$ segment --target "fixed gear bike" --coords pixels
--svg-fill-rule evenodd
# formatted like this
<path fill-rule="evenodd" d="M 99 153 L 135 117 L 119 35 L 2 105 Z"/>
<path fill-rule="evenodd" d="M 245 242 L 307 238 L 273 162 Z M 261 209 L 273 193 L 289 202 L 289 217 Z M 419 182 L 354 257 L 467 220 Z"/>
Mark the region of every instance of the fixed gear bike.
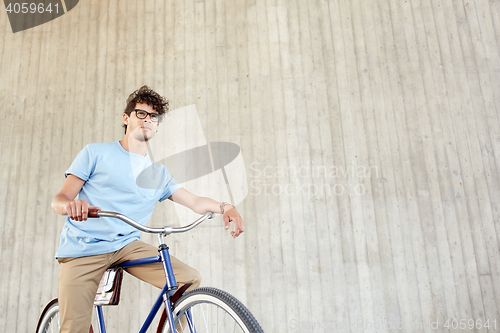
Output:
<path fill-rule="evenodd" d="M 127 261 L 122 263 L 115 267 L 125 268 L 142 265 L 162 262 L 166 278 L 166 283 L 138 333 L 142 333 L 147 331 L 157 313 L 164 303 L 164 309 L 156 332 L 169 333 L 178 333 L 228 332 L 263 333 L 262 329 L 255 318 L 246 307 L 233 296 L 221 290 L 210 287 L 203 287 L 184 293 L 190 284 L 186 284 L 178 289 L 172 268 L 168 248 L 165 242 L 165 236 L 174 233 L 179 233 L 189 231 L 207 219 L 212 219 L 215 213 L 208 213 L 202 216 L 188 226 L 175 228 L 167 226 L 160 228 L 153 228 L 142 225 L 119 213 L 103 211 L 93 209 L 89 211 L 89 217 L 110 217 L 119 219 L 143 232 L 158 234 L 159 243 L 158 250 L 159 256 Z M 47 305 L 43 311 L 38 322 L 36 333 L 58 332 L 60 324 L 59 317 L 59 307 L 57 299 L 53 299 Z M 97 332 L 106 333 L 102 305 L 96 305 L 95 309 L 97 314 Z M 95 332 L 91 325 L 88 332 Z"/>

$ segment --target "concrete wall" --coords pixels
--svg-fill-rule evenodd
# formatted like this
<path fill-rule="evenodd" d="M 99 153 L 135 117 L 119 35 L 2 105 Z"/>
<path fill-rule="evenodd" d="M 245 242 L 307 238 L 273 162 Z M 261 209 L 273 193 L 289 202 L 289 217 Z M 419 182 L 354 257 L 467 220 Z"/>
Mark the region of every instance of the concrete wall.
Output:
<path fill-rule="evenodd" d="M 146 83 L 170 99 L 172 110 L 195 104 L 206 142 L 232 142 L 240 146 L 247 178 L 248 196 L 237 206 L 246 220 L 246 233 L 235 241 L 223 230 L 220 218 L 185 235 L 169 237 L 173 254 L 201 270 L 205 284 L 232 292 L 251 309 L 267 332 L 373 332 L 371 325 L 383 333 L 399 324 L 402 332 L 437 332 L 429 325 L 437 321 L 441 330 L 448 319 L 496 320 L 500 327 L 499 176 L 500 161 L 499 102 L 499 71 L 500 1 L 299 0 L 81 1 L 70 12 L 48 23 L 13 34 L 5 10 L 0 10 L 0 179 L 0 332 L 33 332 L 44 303 L 57 295 L 57 262 L 53 259 L 64 219 L 51 211 L 50 202 L 64 181 L 64 173 L 78 152 L 88 143 L 122 139 L 121 117 L 128 94 Z M 146 314 L 156 292 L 150 287 L 126 276 L 121 307 L 107 310 L 109 332 L 133 332 Z M 183 224 L 171 202 L 158 205 L 150 225 Z"/>

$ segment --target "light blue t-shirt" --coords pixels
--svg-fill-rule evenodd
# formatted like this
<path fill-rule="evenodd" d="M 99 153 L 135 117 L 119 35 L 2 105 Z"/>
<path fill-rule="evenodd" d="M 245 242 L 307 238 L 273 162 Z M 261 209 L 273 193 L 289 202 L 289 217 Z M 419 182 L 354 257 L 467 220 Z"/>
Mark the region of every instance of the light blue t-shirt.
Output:
<path fill-rule="evenodd" d="M 149 157 L 127 152 L 118 141 L 110 143 L 99 143 L 87 145 L 77 156 L 70 167 L 66 172 L 65 176 L 71 174 L 85 181 L 79 195 L 79 199 L 85 200 L 91 205 L 101 208 L 106 211 L 119 212 L 144 225 L 152 215 L 156 202 L 165 200 L 181 187 L 163 165 L 153 164 Z M 80 257 L 107 253 L 119 250 L 130 242 L 140 239 L 140 231 L 117 219 L 104 217 L 100 218 L 91 218 L 86 221 L 75 221 L 67 217 L 60 238 L 60 245 L 55 257 Z"/>

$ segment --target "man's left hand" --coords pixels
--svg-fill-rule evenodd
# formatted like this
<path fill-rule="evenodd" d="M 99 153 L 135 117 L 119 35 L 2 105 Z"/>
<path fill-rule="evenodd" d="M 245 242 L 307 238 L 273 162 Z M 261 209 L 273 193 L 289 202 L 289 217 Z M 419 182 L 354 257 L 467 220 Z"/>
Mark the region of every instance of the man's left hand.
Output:
<path fill-rule="evenodd" d="M 244 223 L 243 219 L 236 209 L 236 208 L 233 207 L 225 211 L 223 216 L 223 220 L 225 224 L 225 229 L 228 230 L 230 225 L 230 222 L 234 222 L 235 226 L 235 230 L 231 232 L 231 236 L 234 238 L 238 237 L 243 231 L 244 233 Z"/>

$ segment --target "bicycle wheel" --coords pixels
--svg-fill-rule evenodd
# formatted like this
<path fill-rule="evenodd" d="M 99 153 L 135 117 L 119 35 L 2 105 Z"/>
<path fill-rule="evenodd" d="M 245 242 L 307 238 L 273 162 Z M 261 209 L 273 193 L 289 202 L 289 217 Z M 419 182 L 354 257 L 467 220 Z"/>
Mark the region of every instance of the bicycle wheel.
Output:
<path fill-rule="evenodd" d="M 53 299 L 47 306 L 44 310 L 38 324 L 37 333 L 46 333 L 50 332 L 50 333 L 54 332 L 55 333 L 59 332 L 60 325 L 59 308 L 57 299 Z"/>
<path fill-rule="evenodd" d="M 214 332 L 233 332 L 256 333 L 263 333 L 262 329 L 257 321 L 247 308 L 233 296 L 215 288 L 206 287 L 196 289 L 182 296 L 176 303 L 173 310 L 174 316 L 174 321 L 176 328 L 175 332 L 180 333 L 191 332 L 190 326 L 194 326 L 197 333 Z M 161 332 L 167 333 L 171 333 L 167 320 Z M 186 316 L 188 309 L 191 313 L 191 316 Z"/>
<path fill-rule="evenodd" d="M 45 308 L 39 320 L 36 333 L 58 333 L 60 328 L 60 321 L 58 299 L 53 299 Z M 89 327 L 89 333 L 94 333 L 92 325 Z"/>

